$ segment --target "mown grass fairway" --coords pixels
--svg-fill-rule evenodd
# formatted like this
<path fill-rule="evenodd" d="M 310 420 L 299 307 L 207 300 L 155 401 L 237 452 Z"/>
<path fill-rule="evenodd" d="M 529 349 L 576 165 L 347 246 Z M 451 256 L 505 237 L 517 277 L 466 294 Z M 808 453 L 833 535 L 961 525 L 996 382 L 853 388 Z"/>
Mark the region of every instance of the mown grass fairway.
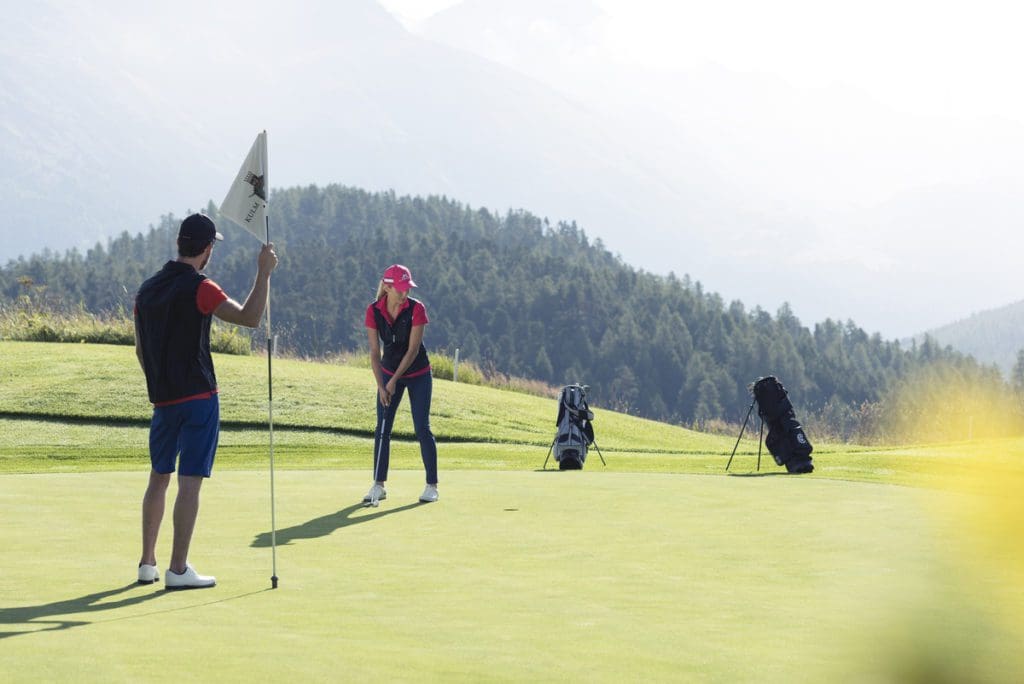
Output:
<path fill-rule="evenodd" d="M 9 680 L 313 680 L 614 681 L 826 681 L 828 677 L 891 671 L 931 641 L 954 649 L 929 651 L 930 665 L 1011 681 L 1002 643 L 976 607 L 994 588 L 963 580 L 946 551 L 949 530 L 942 518 L 928 515 L 942 494 L 905 488 L 811 479 L 584 473 L 455 472 L 446 475 L 439 504 L 418 506 L 419 473 L 397 472 L 379 509 L 357 507 L 366 479 L 352 472 L 284 472 L 279 474 L 278 590 L 270 591 L 269 514 L 266 477 L 234 470 L 209 481 L 192 556 L 198 568 L 218 575 L 216 589 L 175 593 L 133 585 L 142 472 L 0 476 L 0 501 L 6 517 L 0 619 L 0 673 Z"/>
<path fill-rule="evenodd" d="M 609 467 L 592 454 L 583 473 L 538 472 L 553 433 L 554 401 L 437 381 L 441 501 L 417 505 L 423 477 L 415 443 L 397 440 L 387 498 L 377 510 L 357 505 L 369 484 L 372 385 L 365 370 L 282 361 L 282 393 L 296 403 L 275 433 L 279 588 L 271 591 L 270 508 L 266 431 L 258 430 L 263 359 L 219 359 L 226 424 L 214 477 L 206 484 L 191 558 L 199 570 L 219 577 L 215 589 L 176 593 L 134 584 L 139 541 L 139 507 L 147 473 L 145 400 L 130 348 L 0 343 L 0 503 L 5 529 L 0 550 L 0 681 L 484 681 L 1017 682 L 1024 671 L 1024 507 L 1021 503 L 1024 439 L 894 448 L 816 445 L 814 475 L 786 478 L 765 452 L 760 473 L 754 472 L 756 442 L 744 441 L 728 476 L 723 470 L 734 440 L 600 411 L 595 426 Z M 169 510 L 158 549 L 165 570 L 171 531 Z"/>

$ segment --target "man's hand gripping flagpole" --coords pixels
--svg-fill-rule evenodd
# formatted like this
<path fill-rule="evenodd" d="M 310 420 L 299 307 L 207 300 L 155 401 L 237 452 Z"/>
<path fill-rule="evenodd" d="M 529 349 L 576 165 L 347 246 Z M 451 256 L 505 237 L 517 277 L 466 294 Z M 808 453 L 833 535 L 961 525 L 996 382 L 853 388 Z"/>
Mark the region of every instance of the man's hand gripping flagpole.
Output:
<path fill-rule="evenodd" d="M 262 242 L 265 233 L 266 245 L 270 245 L 270 235 L 268 206 L 269 184 L 266 130 L 258 135 L 220 207 L 220 214 L 232 220 Z M 276 568 L 276 520 L 274 486 L 273 402 L 272 389 L 272 360 L 275 345 L 271 331 L 270 289 L 268 283 L 266 309 L 266 326 L 268 373 L 268 416 L 271 504 L 272 588 L 276 589 L 278 584 Z"/>

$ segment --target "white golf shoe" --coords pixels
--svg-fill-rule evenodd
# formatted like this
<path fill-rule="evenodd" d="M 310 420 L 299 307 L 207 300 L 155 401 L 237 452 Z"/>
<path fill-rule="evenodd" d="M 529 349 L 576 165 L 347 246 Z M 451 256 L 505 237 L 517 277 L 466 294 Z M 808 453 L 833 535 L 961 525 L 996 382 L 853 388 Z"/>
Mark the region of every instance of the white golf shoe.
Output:
<path fill-rule="evenodd" d="M 367 495 L 363 497 L 363 503 L 370 503 L 377 501 L 383 500 L 387 498 L 387 494 L 384 486 L 375 483 L 368 492 Z"/>
<path fill-rule="evenodd" d="M 423 492 L 419 498 L 420 502 L 424 503 L 437 502 L 439 497 L 437 487 L 436 485 L 427 484 Z"/>
<path fill-rule="evenodd" d="M 216 578 L 212 576 L 206 576 L 198 574 L 190 564 L 186 564 L 186 570 L 182 573 L 176 573 L 169 569 L 165 576 L 165 589 L 172 590 L 192 589 L 212 587 L 216 585 Z"/>
<path fill-rule="evenodd" d="M 140 563 L 138 567 L 138 584 L 152 584 L 160 579 L 158 567 L 155 565 L 148 565 Z"/>

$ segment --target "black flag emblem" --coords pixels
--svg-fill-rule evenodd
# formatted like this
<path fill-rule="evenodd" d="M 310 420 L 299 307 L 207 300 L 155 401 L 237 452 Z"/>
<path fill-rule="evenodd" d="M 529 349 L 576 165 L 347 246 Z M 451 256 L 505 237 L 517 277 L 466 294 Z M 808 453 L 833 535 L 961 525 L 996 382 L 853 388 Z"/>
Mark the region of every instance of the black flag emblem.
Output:
<path fill-rule="evenodd" d="M 256 175 L 248 171 L 244 180 L 253 187 L 253 191 L 250 197 L 254 195 L 265 201 L 266 201 L 266 194 L 264 185 L 265 181 L 264 180 L 265 176 L 261 175 Z"/>

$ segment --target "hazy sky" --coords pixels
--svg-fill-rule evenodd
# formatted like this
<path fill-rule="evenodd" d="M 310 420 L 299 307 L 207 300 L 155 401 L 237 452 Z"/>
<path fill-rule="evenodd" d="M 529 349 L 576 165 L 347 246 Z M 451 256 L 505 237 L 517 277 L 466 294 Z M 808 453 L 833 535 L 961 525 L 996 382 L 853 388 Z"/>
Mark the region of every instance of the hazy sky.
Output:
<path fill-rule="evenodd" d="M 971 2 L 896 0 L 843 3 L 806 0 L 687 2 L 655 0 L 592 0 L 606 15 L 588 27 L 583 41 L 578 27 L 539 22 L 529 28 L 529 45 L 501 44 L 484 35 L 459 43 L 564 90 L 591 80 L 590 102 L 610 108 L 630 103 L 629 80 L 612 85 L 610 64 L 679 73 L 680 91 L 666 96 L 678 134 L 690 136 L 716 164 L 714 171 L 736 187 L 735 201 L 785 218 L 791 227 L 787 234 L 769 234 L 765 243 L 790 245 L 794 265 L 807 264 L 845 284 L 846 298 L 833 309 L 888 334 L 905 335 L 1021 299 L 1024 292 L 1016 275 L 1018 255 L 1024 248 L 1021 159 L 1024 154 L 1024 88 L 1018 87 L 1024 44 L 1017 35 L 1024 22 L 1024 4 L 986 0 Z M 460 3 L 456 0 L 379 0 L 415 33 L 430 15 Z M 523 0 L 522 15 L 575 17 L 585 0 Z M 798 310 L 812 321 L 832 314 L 832 305 L 793 293 Z M 731 298 L 729 282 L 711 284 Z M 741 299 L 756 301 L 749 292 L 740 292 Z M 623 71 L 628 79 L 645 72 Z"/>
<path fill-rule="evenodd" d="M 1019 183 L 1019 153 L 1024 147 L 1024 88 L 1016 87 L 1024 57 L 1024 43 L 1014 34 L 1024 23 L 1024 4 L 986 0 L 971 3 L 900 0 L 837 3 L 806 0 L 693 2 L 664 2 L 660 0 L 590 0 L 606 13 L 582 34 L 579 27 L 537 22 L 529 32 L 537 38 L 525 48 L 478 36 L 472 49 L 565 90 L 589 88 L 612 107 L 631 98 L 628 81 L 613 84 L 607 64 L 699 75 L 703 83 L 690 82 L 675 94 L 675 126 L 701 140 L 730 167 L 725 172 L 760 201 L 793 203 L 797 213 L 818 211 L 812 220 L 831 223 L 847 202 L 868 209 L 905 192 L 947 184 L 983 186 Z M 461 3 L 456 0 L 380 0 L 413 31 L 432 14 Z M 524 0 L 523 12 L 558 17 L 557 7 L 570 7 L 560 16 L 573 18 L 589 0 Z M 688 117 L 694 97 L 704 98 L 717 122 Z M 720 67 L 732 75 L 720 84 L 709 82 Z M 745 74 L 751 79 L 735 90 Z M 487 0 L 465 0 L 467 6 Z"/>
<path fill-rule="evenodd" d="M 860 88 L 889 105 L 911 113 L 1006 118 L 1024 122 L 1024 89 L 1017 87 L 1024 52 L 1018 31 L 1024 23 L 1024 4 L 1004 1 L 866 0 L 856 3 L 822 2 L 815 0 L 665 2 L 661 0 L 594 0 L 608 15 L 609 56 L 620 62 L 685 69 L 710 62 L 740 71 L 752 71 L 780 76 L 798 87 L 841 83 Z M 457 4 L 459 0 L 381 0 L 381 4 L 404 20 L 409 27 L 439 11 Z"/>
<path fill-rule="evenodd" d="M 557 219 L 575 219 L 632 265 L 657 272 L 687 272 L 721 295 L 773 311 L 785 299 L 808 324 L 829 317 L 854 320 L 889 337 L 912 334 L 1024 298 L 1018 273 L 1024 225 L 1024 92 L 1017 71 L 1024 62 L 1024 42 L 1016 37 L 1024 12 L 1009 2 L 876 1 L 672 2 L 661 0 L 470 0 L 444 21 L 424 22 L 459 0 L 377 0 L 417 33 L 450 46 L 435 53 L 454 63 L 479 64 L 476 54 L 508 67 L 487 71 L 496 82 L 523 80 L 508 69 L 540 81 L 530 102 L 571 103 L 566 125 L 587 124 L 607 157 L 593 164 L 594 144 L 559 156 L 558 162 L 586 162 L 596 179 L 614 171 L 622 183 L 639 182 L 622 201 L 624 207 L 648 190 L 658 197 L 630 214 L 649 227 L 649 244 L 615 229 L 629 221 L 590 214 L 592 197 L 563 191 L 556 185 L 516 187 L 517 176 L 472 193 L 464 182 L 454 194 L 462 201 L 538 211 Z M 43 137 L 94 114 L 92 133 L 114 113 L 126 138 L 164 132 L 165 149 L 153 154 L 183 163 L 196 154 L 181 139 L 204 151 L 204 171 L 180 180 L 180 196 L 209 198 L 223 168 L 233 172 L 255 129 L 273 128 L 277 185 L 337 182 L 416 193 L 448 192 L 434 152 L 401 173 L 384 163 L 345 170 L 321 149 L 319 137 L 329 135 L 340 147 L 379 144 L 370 161 L 393 149 L 387 124 L 406 135 L 418 129 L 398 116 L 366 138 L 359 107 L 394 106 L 390 91 L 380 100 L 355 98 L 352 111 L 317 109 L 339 93 L 363 93 L 358 81 L 376 65 L 361 63 L 357 75 L 336 67 L 328 95 L 298 108 L 286 98 L 255 108 L 259 78 L 287 78 L 293 92 L 315 92 L 323 75 L 316 69 L 359 43 L 339 22 L 310 22 L 301 2 L 284 7 L 272 0 L 224 3 L 184 0 L 169 4 L 57 0 L 19 5 L 0 26 L 0 54 L 23 66 L 4 74 L 21 87 L 25 131 L 39 119 Z M 38 167 L 63 169 L 60 151 L 87 170 L 79 177 L 97 182 L 131 168 L 136 156 L 100 135 L 88 135 L 75 147 L 45 152 Z M 241 29 L 255 30 L 268 14 L 276 17 L 275 37 L 256 60 Z M 163 181 L 157 199 L 138 198 L 134 224 L 177 205 Z M 777 283 L 774 295 L 748 265 L 768 261 L 800 282 Z M 378 13 L 364 2 L 310 3 L 319 12 L 352 6 L 355 30 Z M 442 125 L 414 144 L 412 150 L 430 150 L 446 133 Z M 188 104 L 195 94 L 225 103 L 197 114 Z M 682 250 L 653 248 L 670 230 Z M 64 92 L 59 108 L 43 96 Z M 14 151 L 32 154 L 30 143 Z"/>

